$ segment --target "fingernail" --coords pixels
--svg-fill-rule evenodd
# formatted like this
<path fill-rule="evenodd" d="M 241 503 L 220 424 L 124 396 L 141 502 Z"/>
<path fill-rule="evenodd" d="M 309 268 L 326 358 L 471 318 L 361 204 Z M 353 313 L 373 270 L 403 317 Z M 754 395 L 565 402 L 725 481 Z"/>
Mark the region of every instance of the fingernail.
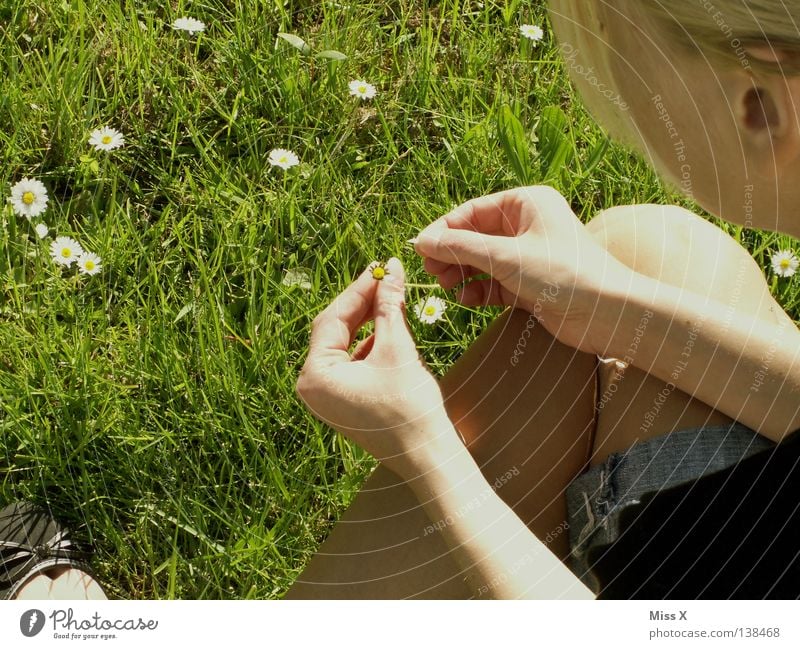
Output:
<path fill-rule="evenodd" d="M 415 252 L 420 255 L 424 256 L 432 253 L 437 247 L 437 238 L 426 235 L 419 235 L 417 244 L 415 246 Z"/>
<path fill-rule="evenodd" d="M 422 230 L 416 237 L 416 243 L 431 243 L 437 241 L 440 237 L 442 228 L 437 224 L 431 224 Z"/>

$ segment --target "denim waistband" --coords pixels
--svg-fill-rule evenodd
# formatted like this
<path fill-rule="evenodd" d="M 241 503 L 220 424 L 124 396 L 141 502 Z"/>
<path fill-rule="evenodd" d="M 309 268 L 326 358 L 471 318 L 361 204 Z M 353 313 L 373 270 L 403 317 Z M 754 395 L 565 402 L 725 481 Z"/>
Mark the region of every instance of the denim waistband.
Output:
<path fill-rule="evenodd" d="M 643 494 L 676 485 L 728 467 L 757 452 L 776 446 L 774 443 L 743 424 L 736 422 L 730 424 L 706 426 L 670 432 L 636 443 L 623 452 L 611 453 L 604 462 L 591 468 L 574 479 L 566 491 L 571 552 L 570 566 L 588 587 L 597 592 L 597 585 L 585 560 L 586 553 L 591 546 L 612 542 L 619 535 L 619 514 L 626 505 L 638 503 Z"/>

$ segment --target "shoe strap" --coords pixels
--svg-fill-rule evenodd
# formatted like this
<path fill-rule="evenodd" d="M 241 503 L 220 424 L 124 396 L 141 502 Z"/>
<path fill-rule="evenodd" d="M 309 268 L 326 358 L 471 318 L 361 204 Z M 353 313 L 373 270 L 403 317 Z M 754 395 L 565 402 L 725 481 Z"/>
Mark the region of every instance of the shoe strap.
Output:
<path fill-rule="evenodd" d="M 36 570 L 37 567 L 51 559 L 56 559 L 62 562 L 79 561 L 88 558 L 88 554 L 76 548 L 72 540 L 67 537 L 63 531 L 59 530 L 49 541 L 32 546 L 28 543 L 4 542 L 0 546 L 0 587 L 10 585 L 20 580 L 20 573 Z"/>

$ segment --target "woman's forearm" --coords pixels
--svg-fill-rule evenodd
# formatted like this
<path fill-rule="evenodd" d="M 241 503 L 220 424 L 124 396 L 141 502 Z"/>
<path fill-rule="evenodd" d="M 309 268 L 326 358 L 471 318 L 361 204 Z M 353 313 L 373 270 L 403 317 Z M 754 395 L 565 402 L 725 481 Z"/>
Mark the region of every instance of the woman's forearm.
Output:
<path fill-rule="evenodd" d="M 465 580 L 476 598 L 503 599 L 528 598 L 532 599 L 581 598 L 593 599 L 594 595 L 527 527 L 499 497 L 484 477 L 470 454 L 453 432 L 445 437 L 455 441 L 415 466 L 414 476 L 404 476 L 431 520 L 430 529 L 420 533 L 441 533 L 451 549 L 455 560 L 461 566 Z"/>
<path fill-rule="evenodd" d="M 618 358 L 667 382 L 667 389 L 676 387 L 777 442 L 800 426 L 800 333 L 791 322 L 772 323 L 734 309 L 720 302 L 639 274 L 634 274 L 631 286 L 621 288 L 604 303 L 593 323 L 593 335 L 596 349 L 605 350 L 603 355 Z"/>

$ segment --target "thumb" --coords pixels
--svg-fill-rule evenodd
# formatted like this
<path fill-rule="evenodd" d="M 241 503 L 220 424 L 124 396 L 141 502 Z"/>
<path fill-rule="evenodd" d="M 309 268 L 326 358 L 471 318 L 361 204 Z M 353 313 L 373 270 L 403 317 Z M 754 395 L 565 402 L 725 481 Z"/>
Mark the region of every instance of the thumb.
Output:
<path fill-rule="evenodd" d="M 446 263 L 462 266 L 472 266 L 483 272 L 492 274 L 498 265 L 507 257 L 506 253 L 510 238 L 505 236 L 488 235 L 470 230 L 450 228 L 442 224 L 434 223 L 422 231 L 417 237 L 415 247 L 416 252 L 422 256 Z"/>
<path fill-rule="evenodd" d="M 374 328 L 375 336 L 373 349 L 378 355 L 385 354 L 402 357 L 412 356 L 417 357 L 416 346 L 406 323 L 405 312 L 405 276 L 402 264 L 398 258 L 393 257 L 388 260 L 386 266 L 387 272 L 384 278 L 380 280 L 375 294 L 374 317 L 375 324 Z"/>

